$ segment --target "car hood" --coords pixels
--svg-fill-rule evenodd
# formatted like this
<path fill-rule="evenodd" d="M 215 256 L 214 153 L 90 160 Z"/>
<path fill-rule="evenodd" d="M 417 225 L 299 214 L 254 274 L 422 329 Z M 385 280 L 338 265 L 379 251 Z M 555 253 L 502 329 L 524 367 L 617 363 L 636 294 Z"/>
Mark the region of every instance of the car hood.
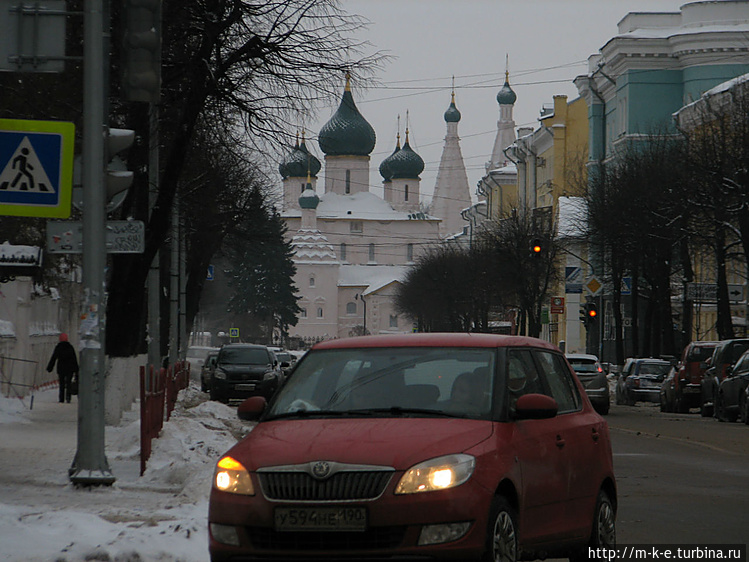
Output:
<path fill-rule="evenodd" d="M 457 419 L 415 418 L 349 418 L 345 419 L 325 419 L 281 420 L 259 423 L 248 436 L 227 453 L 239 461 L 250 471 L 263 467 L 299 464 L 320 460 L 357 464 L 366 464 L 392 467 L 398 470 L 404 470 L 421 461 L 447 454 L 462 452 L 490 437 L 493 431 L 493 423 L 489 421 Z"/>

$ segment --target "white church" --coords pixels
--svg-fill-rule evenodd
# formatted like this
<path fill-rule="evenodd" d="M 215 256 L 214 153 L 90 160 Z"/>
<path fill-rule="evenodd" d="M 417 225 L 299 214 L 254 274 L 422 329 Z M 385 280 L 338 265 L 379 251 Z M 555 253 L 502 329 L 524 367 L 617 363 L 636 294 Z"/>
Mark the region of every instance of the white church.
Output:
<path fill-rule="evenodd" d="M 310 343 L 333 338 L 365 334 L 406 333 L 414 330 L 414 320 L 398 312 L 394 302 L 397 287 L 417 258 L 431 247 L 462 233 L 467 224 L 462 214 L 472 206 L 467 174 L 459 143 L 458 126 L 461 116 L 455 104 L 455 95 L 444 115 L 447 130 L 429 215 L 422 212 L 420 176 L 425 162 L 410 146 L 408 127 L 401 147 L 399 132 L 394 152 L 379 164 L 384 197 L 370 191 L 370 156 L 376 144 L 376 132 L 355 106 L 348 76 L 339 108 L 318 133 L 319 146 L 324 156 L 323 188 L 318 188 L 318 175 L 322 168 L 320 161 L 309 151 L 303 138 L 279 165 L 283 188 L 282 217 L 287 225 L 297 271 L 294 280 L 302 312 L 296 326 L 291 327 L 289 335 Z"/>

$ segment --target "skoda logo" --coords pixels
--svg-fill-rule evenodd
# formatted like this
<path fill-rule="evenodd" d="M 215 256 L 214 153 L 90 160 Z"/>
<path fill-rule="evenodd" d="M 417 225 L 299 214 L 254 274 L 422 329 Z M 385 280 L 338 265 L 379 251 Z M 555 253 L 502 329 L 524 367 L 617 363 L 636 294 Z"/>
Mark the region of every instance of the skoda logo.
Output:
<path fill-rule="evenodd" d="M 312 466 L 312 474 L 315 478 L 319 479 L 323 479 L 329 476 L 331 468 L 329 462 L 323 461 L 317 461 Z"/>

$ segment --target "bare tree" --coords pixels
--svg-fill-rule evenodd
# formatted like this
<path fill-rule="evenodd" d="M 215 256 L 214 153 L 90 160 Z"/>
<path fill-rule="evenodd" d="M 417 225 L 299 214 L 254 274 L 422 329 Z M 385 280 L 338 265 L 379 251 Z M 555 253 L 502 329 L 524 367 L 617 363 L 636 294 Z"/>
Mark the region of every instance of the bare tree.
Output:
<path fill-rule="evenodd" d="M 353 38 L 365 23 L 360 18 L 345 14 L 334 0 L 266 0 L 262 2 L 228 0 L 219 2 L 169 1 L 164 2 L 163 92 L 160 138 L 162 149 L 159 192 L 152 210 L 148 211 L 148 178 L 139 172 L 123 212 L 147 221 L 146 250 L 143 255 L 120 257 L 113 262 L 107 317 L 107 348 L 111 355 L 129 355 L 143 346 L 144 287 L 151 261 L 168 237 L 172 207 L 177 193 L 194 183 L 195 177 L 184 177 L 190 158 L 199 148 L 195 132 L 210 129 L 222 130 L 223 150 L 259 163 L 277 146 L 287 141 L 289 132 L 310 113 L 319 101 L 329 99 L 339 88 L 345 70 L 366 77 L 380 59 L 379 55 L 360 56 L 364 45 Z M 146 169 L 149 124 L 147 112 L 137 104 L 120 107 L 120 121 L 139 132 L 138 143 L 131 152 L 130 167 L 140 172 Z M 204 185 L 214 191 L 220 190 L 226 183 L 207 178 Z"/>

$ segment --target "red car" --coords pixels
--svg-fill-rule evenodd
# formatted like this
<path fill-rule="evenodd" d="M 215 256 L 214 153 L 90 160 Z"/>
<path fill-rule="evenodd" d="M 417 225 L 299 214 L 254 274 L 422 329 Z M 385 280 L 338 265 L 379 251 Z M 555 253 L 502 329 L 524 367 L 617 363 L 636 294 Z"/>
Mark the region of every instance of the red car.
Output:
<path fill-rule="evenodd" d="M 547 556 L 587 559 L 588 547 L 615 545 L 616 485 L 607 423 L 594 409 L 562 353 L 555 346 L 534 338 L 480 334 L 409 334 L 338 339 L 317 344 L 298 364 L 288 380 L 268 404 L 263 397 L 248 398 L 239 408 L 240 418 L 260 420 L 250 433 L 219 460 L 215 470 L 209 504 L 209 548 L 212 562 L 262 557 L 310 558 L 416 556 L 438 559 L 479 559 L 508 561 Z"/>

